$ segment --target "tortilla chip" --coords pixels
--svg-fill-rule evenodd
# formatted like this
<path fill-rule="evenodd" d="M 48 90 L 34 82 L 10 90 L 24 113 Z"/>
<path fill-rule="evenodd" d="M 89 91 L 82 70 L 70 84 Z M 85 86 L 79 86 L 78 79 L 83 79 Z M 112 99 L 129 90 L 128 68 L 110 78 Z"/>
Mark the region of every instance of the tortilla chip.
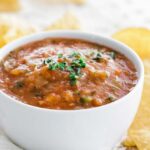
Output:
<path fill-rule="evenodd" d="M 8 30 L 8 25 L 7 25 L 0 23 L 0 46 L 1 48 L 4 44 L 5 46 L 5 41 L 3 37 L 7 32 Z"/>
<path fill-rule="evenodd" d="M 0 47 L 1 47 L 10 42 L 16 39 L 21 37 L 35 32 L 36 30 L 35 28 L 22 20 L 18 21 L 18 19 L 12 18 L 9 16 L 0 16 Z"/>
<path fill-rule="evenodd" d="M 145 78 L 144 89 L 141 103 L 139 109 L 135 118 L 130 128 L 129 127 L 128 135 L 127 139 L 123 142 L 124 145 L 130 147 L 135 146 L 140 150 L 150 150 L 150 30 L 143 28 L 128 28 L 120 31 L 113 35 L 113 39 L 114 38 L 121 41 L 126 44 L 138 53 L 143 60 L 144 65 L 145 69 Z"/>
<path fill-rule="evenodd" d="M 49 2 L 53 4 L 64 3 L 71 3 L 79 5 L 83 4 L 87 1 L 85 0 L 47 0 L 45 1 Z"/>
<path fill-rule="evenodd" d="M 15 26 L 11 28 L 10 28 L 6 34 L 5 34 L 3 38 L 4 38 L 5 42 L 8 43 L 23 36 L 34 33 L 34 29 L 29 27 L 22 27 L 20 28 L 19 26 Z"/>
<path fill-rule="evenodd" d="M 56 30 L 69 29 L 75 30 L 80 29 L 80 24 L 78 18 L 73 14 L 69 12 L 65 13 L 63 17 L 59 19 L 55 22 L 46 28 L 46 31 L 52 30 Z"/>
<path fill-rule="evenodd" d="M 147 59 L 143 60 L 145 72 L 145 76 L 150 76 L 150 59 Z"/>
<path fill-rule="evenodd" d="M 124 29 L 114 34 L 112 37 L 126 44 L 138 53 L 140 57 L 144 59 L 146 58 L 150 58 L 150 30 L 145 28 L 128 28 Z"/>
<path fill-rule="evenodd" d="M 145 81 L 143 94 L 141 103 L 137 114 L 128 132 L 128 137 L 124 143 L 125 146 L 137 146 L 139 150 L 150 150 L 150 60 L 144 60 L 144 64 L 146 72 L 145 73 Z"/>
<path fill-rule="evenodd" d="M 127 147 L 133 147 L 137 145 L 135 143 L 130 136 L 128 136 L 123 142 L 122 144 Z"/>
<path fill-rule="evenodd" d="M 18 11 L 20 9 L 20 5 L 18 0 L 0 0 L 0 11 Z"/>
<path fill-rule="evenodd" d="M 64 0 L 64 1 L 76 4 L 80 5 L 85 3 L 86 0 Z"/>

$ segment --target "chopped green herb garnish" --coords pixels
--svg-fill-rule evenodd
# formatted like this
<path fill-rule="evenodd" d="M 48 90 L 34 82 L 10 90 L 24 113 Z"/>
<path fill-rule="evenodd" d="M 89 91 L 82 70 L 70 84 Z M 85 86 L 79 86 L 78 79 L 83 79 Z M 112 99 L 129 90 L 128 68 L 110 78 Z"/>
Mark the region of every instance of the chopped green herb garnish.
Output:
<path fill-rule="evenodd" d="M 116 58 L 116 52 L 110 52 L 109 55 L 111 58 L 115 60 Z"/>
<path fill-rule="evenodd" d="M 74 86 L 75 84 L 76 86 L 77 80 L 77 79 L 73 80 L 70 80 L 70 85 Z"/>
<path fill-rule="evenodd" d="M 76 85 L 77 81 L 78 78 L 82 76 L 81 69 L 86 67 L 86 63 L 85 59 L 81 57 L 80 53 L 76 52 L 74 52 L 73 54 L 72 52 L 71 58 L 72 62 L 68 64 L 69 63 L 63 62 L 57 62 L 52 59 L 49 58 L 44 61 L 44 65 L 45 64 L 47 65 L 49 70 L 58 70 L 56 69 L 68 71 L 69 73 L 70 84 L 72 85 Z M 73 58 L 74 57 L 76 58 Z"/>
<path fill-rule="evenodd" d="M 51 62 L 52 61 L 49 57 L 48 59 L 44 60 L 44 64 L 47 64 Z"/>
<path fill-rule="evenodd" d="M 83 58 L 79 58 L 81 59 L 75 59 L 72 63 L 71 65 L 74 67 L 76 67 L 85 68 L 86 66 L 86 64 Z"/>
<path fill-rule="evenodd" d="M 76 68 L 74 69 L 76 73 L 76 74 L 80 76 L 81 74 L 81 68 Z"/>
<path fill-rule="evenodd" d="M 65 70 L 67 63 L 65 62 L 60 62 L 62 63 L 58 63 L 58 68 L 61 70 Z"/>
<path fill-rule="evenodd" d="M 72 72 L 74 71 L 74 67 L 73 69 L 72 66 L 67 66 L 66 69 L 67 71 Z"/>
<path fill-rule="evenodd" d="M 79 52 L 74 52 L 69 56 L 72 57 L 80 57 L 81 56 Z"/>
<path fill-rule="evenodd" d="M 49 64 L 48 65 L 48 69 L 51 70 L 56 70 L 58 68 L 58 64 L 54 62 Z"/>
<path fill-rule="evenodd" d="M 77 79 L 78 77 L 75 72 L 71 72 L 69 76 L 70 80 L 70 84 L 72 85 L 76 85 Z"/>
<path fill-rule="evenodd" d="M 99 52 L 95 55 L 97 56 L 92 59 L 96 61 L 99 62 L 100 62 L 102 58 L 102 56 L 100 52 Z"/>
<path fill-rule="evenodd" d="M 85 60 L 81 58 L 80 59 L 76 59 L 72 61 L 71 66 L 68 67 L 68 71 L 70 71 L 70 77 L 69 75 L 71 85 L 75 85 L 77 81 L 77 78 L 81 76 L 82 75 L 81 72 L 81 68 L 85 68 L 86 66 Z"/>
<path fill-rule="evenodd" d="M 58 53 L 58 58 L 62 58 L 63 56 L 64 55 L 60 53 L 59 55 Z"/>

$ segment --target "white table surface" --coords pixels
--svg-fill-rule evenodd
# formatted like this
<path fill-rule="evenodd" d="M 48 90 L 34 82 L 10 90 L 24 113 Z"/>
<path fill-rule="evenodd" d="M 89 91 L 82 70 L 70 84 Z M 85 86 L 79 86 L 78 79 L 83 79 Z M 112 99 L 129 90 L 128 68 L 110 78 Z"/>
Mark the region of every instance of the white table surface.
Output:
<path fill-rule="evenodd" d="M 18 17 L 26 19 L 29 23 L 34 24 L 32 25 L 37 24 L 39 27 L 41 29 L 45 27 L 58 18 L 64 13 L 66 12 L 66 10 L 74 12 L 78 17 L 79 18 L 82 25 L 82 29 L 85 31 L 91 32 L 95 32 L 106 36 L 109 36 L 118 30 L 125 27 L 140 26 L 145 27 L 150 27 L 150 0 L 87 0 L 87 4 L 83 6 L 67 5 L 51 6 L 42 4 L 41 2 L 45 1 L 49 1 L 47 0 L 21 0 L 22 2 L 23 7 L 22 11 L 18 14 L 17 14 L 10 15 L 18 18 Z M 9 141 L 7 137 L 5 136 L 1 130 L 0 131 L 0 150 L 19 150 L 21 149 Z"/>

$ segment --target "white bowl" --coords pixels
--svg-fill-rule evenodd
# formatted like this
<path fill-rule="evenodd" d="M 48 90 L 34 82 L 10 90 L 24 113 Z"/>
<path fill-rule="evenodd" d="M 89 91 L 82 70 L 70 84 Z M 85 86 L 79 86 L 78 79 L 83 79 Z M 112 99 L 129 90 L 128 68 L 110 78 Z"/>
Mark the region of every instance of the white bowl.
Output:
<path fill-rule="evenodd" d="M 12 141 L 24 148 L 28 150 L 111 150 L 115 145 L 121 137 L 127 130 L 133 119 L 137 110 L 140 100 L 143 86 L 144 72 L 143 66 L 141 61 L 135 52 L 123 44 L 112 39 L 93 34 L 86 33 L 74 31 L 55 31 L 51 32 L 41 33 L 25 37 L 9 44 L 0 50 L 0 60 L 10 52 L 16 48 L 28 43 L 46 38 L 53 38 L 57 37 L 68 38 L 81 39 L 93 42 L 104 45 L 120 52 L 130 59 L 134 64 L 137 70 L 138 74 L 138 82 L 137 84 L 130 93 L 118 100 L 107 105 L 90 109 L 76 110 L 52 110 L 40 108 L 28 105 L 18 101 L 6 94 L 1 91 L 0 94 L 0 117 L 1 125 L 6 134 Z"/>

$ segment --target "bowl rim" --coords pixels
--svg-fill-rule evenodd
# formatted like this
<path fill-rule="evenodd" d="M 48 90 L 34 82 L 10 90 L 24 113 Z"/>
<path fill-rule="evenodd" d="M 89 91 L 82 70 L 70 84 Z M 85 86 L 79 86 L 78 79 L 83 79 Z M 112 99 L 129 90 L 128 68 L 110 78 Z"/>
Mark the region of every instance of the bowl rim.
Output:
<path fill-rule="evenodd" d="M 97 33 L 90 33 L 81 31 L 63 30 L 54 30 L 56 31 L 41 32 L 25 36 L 14 41 L 8 44 L 1 48 L 0 53 L 0 61 L 11 51 L 15 50 L 15 48 L 10 48 L 14 46 L 17 48 L 24 45 L 37 41 L 48 38 L 56 38 L 50 35 L 53 35 L 51 34 L 61 35 L 65 34 L 64 37 L 64 39 L 66 34 L 69 35 L 86 36 L 90 37 L 91 36 L 95 38 L 99 38 L 105 40 L 103 41 L 108 41 L 114 43 L 114 45 L 122 47 L 128 51 L 128 53 L 132 54 L 136 60 L 139 66 L 139 75 L 138 80 L 136 84 L 130 92 L 124 96 L 120 98 L 115 101 L 108 104 L 97 107 L 87 108 L 88 109 L 67 110 L 59 109 L 61 110 L 53 109 L 43 108 L 28 104 L 25 103 L 10 95 L 6 93 L 2 90 L 0 90 L 0 95 L 2 95 L 8 98 L 12 102 L 18 105 L 25 107 L 25 109 L 30 109 L 39 111 L 54 112 L 61 113 L 59 112 L 67 113 L 84 112 L 91 111 L 95 110 L 96 111 L 100 109 L 109 109 L 109 107 L 113 107 L 115 105 L 119 104 L 124 101 L 125 101 L 127 97 L 128 97 L 133 93 L 134 93 L 137 88 L 142 85 L 140 83 L 144 81 L 144 67 L 142 61 L 138 55 L 130 48 L 123 43 L 114 39 L 113 39 L 110 37 L 108 37 L 96 34 Z M 91 42 L 90 39 L 88 40 L 83 37 L 79 38 L 75 38 L 71 37 L 73 39 L 85 40 L 86 41 Z M 7 51 L 5 55 L 1 57 L 1 55 L 3 51 Z M 111 48 L 111 46 L 107 46 L 107 44 L 103 45 Z M 136 64 L 131 60 L 134 65 Z M 58 35 L 57 38 L 60 38 Z M 95 43 L 97 43 L 96 41 Z M 11 50 L 8 50 L 9 49 Z"/>

